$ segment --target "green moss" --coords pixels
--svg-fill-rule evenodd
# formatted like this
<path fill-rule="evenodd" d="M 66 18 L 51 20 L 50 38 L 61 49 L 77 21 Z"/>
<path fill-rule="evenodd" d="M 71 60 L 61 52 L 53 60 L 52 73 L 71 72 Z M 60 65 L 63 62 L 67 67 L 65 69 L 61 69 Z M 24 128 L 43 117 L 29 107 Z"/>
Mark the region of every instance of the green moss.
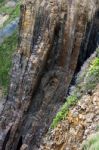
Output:
<path fill-rule="evenodd" d="M 71 95 L 70 97 L 69 95 L 65 103 L 62 107 L 60 111 L 58 112 L 56 116 L 53 120 L 52 125 L 51 123 L 51 128 L 55 128 L 60 121 L 64 119 L 67 115 L 70 107 L 76 103 L 77 101 L 77 96 L 75 95 Z"/>
<path fill-rule="evenodd" d="M 96 84 L 99 83 L 99 58 L 98 57 L 96 58 L 92 61 L 89 69 L 86 75 L 85 82 L 85 90 L 88 91 L 86 90 L 91 90 L 95 88 Z"/>
<path fill-rule="evenodd" d="M 6 38 L 4 42 L 0 45 L 0 86 L 1 84 L 4 88 L 5 89 L 6 89 L 9 81 L 9 71 L 11 67 L 11 64 L 12 56 L 16 47 L 17 47 L 17 39 L 18 35 L 16 30 L 14 34 L 13 32 L 13 35 L 8 38 Z"/>
<path fill-rule="evenodd" d="M 99 132 L 97 132 L 97 133 L 90 136 L 82 145 L 82 150 L 99 150 Z"/>

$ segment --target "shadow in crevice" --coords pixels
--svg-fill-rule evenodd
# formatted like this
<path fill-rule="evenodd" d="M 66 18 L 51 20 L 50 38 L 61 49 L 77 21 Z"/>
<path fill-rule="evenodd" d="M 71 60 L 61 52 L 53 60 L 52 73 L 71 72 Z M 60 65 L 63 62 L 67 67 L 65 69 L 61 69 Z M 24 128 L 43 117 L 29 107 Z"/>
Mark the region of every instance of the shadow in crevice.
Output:
<path fill-rule="evenodd" d="M 20 150 L 20 149 L 22 145 L 22 135 L 19 139 L 19 140 L 16 150 Z"/>
<path fill-rule="evenodd" d="M 6 146 L 10 136 L 11 128 L 6 135 L 2 148 L 2 150 L 5 150 L 6 148 Z"/>
<path fill-rule="evenodd" d="M 84 38 L 81 44 L 80 51 L 79 55 L 76 69 L 70 85 L 70 87 L 73 85 L 75 85 L 76 77 L 77 74 L 80 70 L 84 63 L 91 55 L 95 51 L 99 44 L 99 11 L 98 9 L 95 13 L 95 14 L 91 21 L 87 23 L 86 31 L 84 37 Z"/>
<path fill-rule="evenodd" d="M 81 45 L 80 53 L 79 56 L 77 65 L 76 72 L 79 72 L 81 68 L 81 67 L 84 63 L 91 55 L 96 49 L 98 47 L 99 41 L 99 10 L 97 10 L 94 16 L 91 21 L 87 23 L 86 34 L 85 32 L 85 37 Z"/>

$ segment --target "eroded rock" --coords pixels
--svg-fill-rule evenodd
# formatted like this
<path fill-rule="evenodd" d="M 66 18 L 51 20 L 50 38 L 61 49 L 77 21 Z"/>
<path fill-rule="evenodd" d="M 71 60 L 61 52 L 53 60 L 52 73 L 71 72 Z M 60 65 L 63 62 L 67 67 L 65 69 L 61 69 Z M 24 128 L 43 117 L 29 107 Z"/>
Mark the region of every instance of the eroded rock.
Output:
<path fill-rule="evenodd" d="M 98 84 L 92 96 L 87 95 L 82 97 L 80 101 L 79 101 L 77 105 L 72 108 L 70 108 L 68 115 L 64 121 L 63 121 L 59 124 L 58 124 L 56 128 L 49 133 L 44 139 L 43 143 L 40 148 L 40 150 L 76 150 L 81 150 L 82 144 L 83 141 L 89 137 L 89 136 L 97 131 L 97 129 L 99 122 L 99 114 L 97 114 L 97 112 L 99 108 L 99 103 L 98 105 L 99 99 L 99 86 Z M 85 107 L 85 109 L 82 109 L 82 106 L 78 111 L 78 106 L 80 106 L 80 103 L 88 104 Z M 93 105 L 94 100 L 97 101 L 97 107 L 94 106 L 96 105 Z M 75 112 L 77 114 L 78 112 L 78 115 L 74 116 Z M 68 126 L 70 128 L 65 128 Z M 88 111 L 87 109 L 88 107 Z"/>
<path fill-rule="evenodd" d="M 87 1 L 85 0 L 81 1 L 75 0 L 76 1 L 60 0 L 62 1 L 52 0 L 48 1 L 42 0 L 27 0 L 21 5 L 20 30 L 19 43 L 16 54 L 14 55 L 9 90 L 5 105 L 2 114 L 0 118 L 0 149 L 11 150 L 23 149 L 34 150 L 39 149 L 40 142 L 44 134 L 47 132 L 52 120 L 58 109 L 64 102 L 64 96 L 65 96 L 76 68 L 78 56 L 80 51 L 81 44 L 83 40 L 86 30 L 86 26 L 88 22 L 88 17 L 89 11 L 93 17 L 97 8 L 95 7 L 91 7 L 87 4 L 93 1 L 89 0 Z M 77 127 L 77 131 L 78 137 L 82 137 L 84 124 L 80 124 Z M 73 125 L 79 123 L 79 118 L 78 115 L 73 121 Z M 63 141 L 62 139 L 61 142 L 57 140 L 58 146 L 62 145 Z M 71 134 L 75 133 L 72 127 Z M 97 6 L 96 5 L 95 1 L 93 6 Z M 70 141 L 74 140 L 71 137 Z"/>

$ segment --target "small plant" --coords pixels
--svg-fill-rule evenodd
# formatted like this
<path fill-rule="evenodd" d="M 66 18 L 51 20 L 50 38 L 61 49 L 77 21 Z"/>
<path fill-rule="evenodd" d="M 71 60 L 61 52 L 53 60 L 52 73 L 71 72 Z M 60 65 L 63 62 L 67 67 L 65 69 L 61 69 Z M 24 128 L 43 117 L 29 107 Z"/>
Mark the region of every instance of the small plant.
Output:
<path fill-rule="evenodd" d="M 91 90 L 95 88 L 93 87 L 95 87 L 98 82 L 99 84 L 99 58 L 95 58 L 92 62 L 88 71 L 86 75 L 85 82 L 84 80 L 85 84 L 85 90 L 88 91 L 86 90 Z"/>
<path fill-rule="evenodd" d="M 76 103 L 77 101 L 78 100 L 76 95 L 70 95 L 72 96 L 68 96 L 66 102 L 65 103 L 57 114 L 53 121 L 51 125 L 51 128 L 55 128 L 60 121 L 64 119 L 67 115 L 70 107 Z"/>
<path fill-rule="evenodd" d="M 82 146 L 82 150 L 99 150 L 99 132 L 96 133 L 91 135 L 90 136 L 87 140 L 83 142 Z"/>

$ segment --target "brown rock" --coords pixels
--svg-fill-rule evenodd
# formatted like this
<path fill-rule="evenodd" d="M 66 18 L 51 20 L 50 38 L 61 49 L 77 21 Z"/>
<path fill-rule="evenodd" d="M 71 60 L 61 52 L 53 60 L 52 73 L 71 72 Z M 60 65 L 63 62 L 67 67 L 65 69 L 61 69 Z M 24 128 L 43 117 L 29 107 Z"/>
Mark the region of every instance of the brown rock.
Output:
<path fill-rule="evenodd" d="M 47 132 L 50 125 L 54 116 L 59 108 L 64 102 L 64 96 L 65 96 L 75 71 L 80 51 L 81 45 L 84 39 L 85 32 L 89 34 L 92 31 L 95 24 L 91 24 L 88 31 L 86 29 L 87 23 L 89 22 L 88 17 L 89 11 L 92 17 L 93 17 L 97 8 L 98 7 L 90 7 L 91 0 L 76 0 L 72 1 L 60 0 L 61 1 L 55 0 L 51 1 L 47 0 L 25 0 L 21 7 L 21 12 L 19 29 L 20 31 L 18 48 L 16 54 L 14 55 L 10 82 L 8 94 L 4 108 L 2 114 L 0 117 L 0 149 L 11 150 L 16 150 L 21 148 L 27 148 L 24 146 L 28 145 L 28 149 L 32 150 L 38 149 L 43 136 Z M 77 126 L 80 121 L 79 117 L 73 117 L 71 115 L 68 120 L 73 126 Z M 63 141 L 57 141 L 59 147 L 60 145 L 60 149 L 64 149 Z M 10 123 L 12 126 L 6 133 L 6 130 Z M 90 39 L 85 37 L 85 44 Z M 74 143 L 73 137 L 69 140 Z M 60 129 L 60 137 L 63 133 Z M 54 141 L 54 150 L 56 145 Z M 95 2 L 92 3 L 96 6 Z M 67 129 L 63 127 L 65 131 Z M 58 138 L 62 140 L 62 137 Z M 4 127 L 1 125 L 4 124 Z M 70 136 L 68 133 L 68 137 Z"/>

